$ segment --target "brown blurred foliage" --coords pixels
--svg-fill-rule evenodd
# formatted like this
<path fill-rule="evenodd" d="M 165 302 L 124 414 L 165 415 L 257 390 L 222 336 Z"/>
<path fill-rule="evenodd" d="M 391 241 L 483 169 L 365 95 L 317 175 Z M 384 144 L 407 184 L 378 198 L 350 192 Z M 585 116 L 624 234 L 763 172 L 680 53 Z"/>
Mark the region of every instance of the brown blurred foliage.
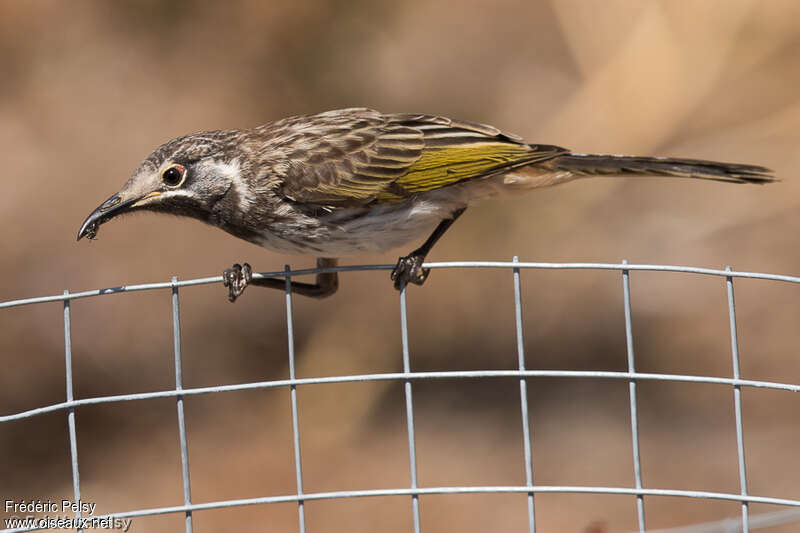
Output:
<path fill-rule="evenodd" d="M 672 155 L 764 164 L 774 169 L 784 182 L 762 187 L 662 179 L 599 179 L 582 181 L 470 209 L 435 250 L 431 260 L 457 259 L 638 262 L 694 265 L 797 274 L 800 111 L 800 4 L 792 0 L 680 2 L 616 0 L 366 2 L 362 1 L 0 1 L 0 145 L 2 152 L 0 300 L 128 284 L 213 275 L 243 258 L 262 271 L 311 266 L 313 260 L 263 251 L 195 221 L 140 215 L 106 225 L 97 242 L 74 242 L 82 218 L 119 187 L 148 151 L 170 138 L 196 130 L 251 126 L 292 114 L 363 104 L 387 111 L 430 112 L 493 124 L 537 142 L 565 145 L 578 151 Z M 409 483 L 402 385 L 389 382 L 299 387 L 305 491 L 402 487 Z M 515 380 L 423 382 L 414 386 L 420 485 L 524 484 L 518 386 Z M 187 398 L 186 403 L 193 502 L 295 493 L 288 393 L 280 389 Z M 103 513 L 183 503 L 174 401 L 160 400 L 79 408 L 77 414 L 82 494 Z M 536 484 L 633 486 L 627 383 L 584 380 L 529 380 Z M 505 271 L 441 270 L 408 294 L 412 369 L 512 368 L 516 365 L 511 274 Z M 639 385 L 644 486 L 739 492 L 731 390 L 725 386 L 645 382 Z M 174 387 L 169 292 L 157 291 L 74 301 L 72 335 L 77 398 L 167 389 Z M 528 368 L 625 370 L 626 364 L 620 275 L 613 272 L 529 271 L 522 274 Z M 288 372 L 283 294 L 253 288 L 233 306 L 217 284 L 181 291 L 185 387 L 285 378 Z M 730 347 L 724 282 L 718 278 L 637 272 L 632 275 L 633 323 L 638 370 L 731 376 Z M 399 301 L 386 272 L 343 274 L 340 294 L 322 302 L 294 299 L 299 377 L 400 370 Z M 62 306 L 48 304 L 0 310 L 0 413 L 6 414 L 64 401 Z M 760 281 L 736 281 L 743 377 L 800 383 L 797 352 L 800 287 Z M 742 395 L 751 494 L 800 499 L 800 403 L 791 394 L 748 389 Z M 65 412 L 0 425 L 0 493 L 5 499 L 72 497 Z M 524 494 L 421 497 L 422 527 L 428 531 L 523 531 L 527 527 Z M 637 525 L 632 497 L 548 494 L 535 497 L 540 531 L 633 530 Z M 306 507 L 308 531 L 410 531 L 412 510 L 408 497 L 309 502 Z M 195 512 L 196 531 L 291 531 L 298 526 L 296 504 Z M 648 527 L 667 527 L 737 515 L 736 503 L 647 497 Z M 182 515 L 135 519 L 133 531 L 180 531 Z M 394 262 L 394 254 L 348 258 L 349 263 Z"/>

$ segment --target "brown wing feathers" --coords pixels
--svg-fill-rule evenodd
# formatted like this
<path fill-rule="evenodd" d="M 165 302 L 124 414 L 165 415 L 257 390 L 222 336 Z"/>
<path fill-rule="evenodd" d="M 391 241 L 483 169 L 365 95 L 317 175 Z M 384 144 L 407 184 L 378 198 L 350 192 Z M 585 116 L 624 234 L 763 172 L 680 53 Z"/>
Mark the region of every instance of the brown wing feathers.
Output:
<path fill-rule="evenodd" d="M 495 173 L 499 169 L 551 157 L 565 150 L 542 150 L 530 147 L 514 136 L 504 134 L 491 126 L 453 121 L 443 117 L 419 114 L 380 115 L 370 109 L 341 110 L 337 121 L 333 114 L 324 114 L 314 117 L 305 117 L 305 121 L 317 122 L 316 127 L 306 125 L 303 139 L 305 146 L 290 153 L 290 172 L 285 178 L 282 190 L 287 198 L 295 201 L 333 206 L 362 205 L 376 200 L 389 202 L 403 200 L 412 194 Z M 330 147 L 345 147 L 335 151 Z"/>
<path fill-rule="evenodd" d="M 444 117 L 422 114 L 381 114 L 376 111 L 361 108 L 341 110 L 280 121 L 265 133 L 273 138 L 272 144 L 287 162 L 281 190 L 286 198 L 298 202 L 335 207 L 362 205 L 372 202 L 396 202 L 418 193 L 433 190 L 467 180 L 484 178 L 516 168 L 541 162 L 543 170 L 570 172 L 573 176 L 594 175 L 660 175 L 697 178 L 733 182 L 763 183 L 774 179 L 764 167 L 687 159 L 574 154 L 559 146 L 526 144 L 519 138 L 487 125 L 452 120 Z"/>

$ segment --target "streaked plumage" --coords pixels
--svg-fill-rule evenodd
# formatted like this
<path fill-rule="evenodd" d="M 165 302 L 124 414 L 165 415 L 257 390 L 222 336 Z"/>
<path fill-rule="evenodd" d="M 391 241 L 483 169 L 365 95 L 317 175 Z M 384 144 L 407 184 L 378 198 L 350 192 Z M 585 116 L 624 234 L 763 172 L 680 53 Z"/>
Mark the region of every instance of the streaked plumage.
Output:
<path fill-rule="evenodd" d="M 310 253 L 324 257 L 391 249 L 428 234 L 436 225 L 458 214 L 471 203 L 504 191 L 512 192 L 562 183 L 582 176 L 624 174 L 690 177 L 738 183 L 765 183 L 773 180 L 768 169 L 756 166 L 684 159 L 574 154 L 558 146 L 525 143 L 522 139 L 489 126 L 422 114 L 383 114 L 363 107 L 288 118 L 248 130 L 213 131 L 188 135 L 165 143 L 146 158 L 121 190 L 87 218 L 78 237 L 96 232 L 97 226 L 121 210 L 146 209 L 195 217 L 260 246 L 288 252 Z M 165 183 L 164 172 L 173 167 L 180 170 L 181 183 Z M 424 281 L 424 272 L 418 266 L 399 283 Z"/>

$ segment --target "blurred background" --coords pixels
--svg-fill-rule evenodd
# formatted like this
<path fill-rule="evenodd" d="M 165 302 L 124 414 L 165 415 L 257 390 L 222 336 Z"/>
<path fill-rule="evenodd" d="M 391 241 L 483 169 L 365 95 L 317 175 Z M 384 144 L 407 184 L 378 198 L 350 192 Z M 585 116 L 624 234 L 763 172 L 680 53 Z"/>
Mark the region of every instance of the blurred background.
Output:
<path fill-rule="evenodd" d="M 132 216 L 105 225 L 97 241 L 74 241 L 83 218 L 118 188 L 149 151 L 170 138 L 200 130 L 253 126 L 285 116 L 351 106 L 369 106 L 388 112 L 428 112 L 496 125 L 536 143 L 558 144 L 583 152 L 671 155 L 761 164 L 773 168 L 783 182 L 761 187 L 667 179 L 600 178 L 498 200 L 469 210 L 434 250 L 429 260 L 620 261 L 690 265 L 791 274 L 800 273 L 800 182 L 797 178 L 800 134 L 800 3 L 793 1 L 719 0 L 703 2 L 607 1 L 303 1 L 0 1 L 0 144 L 3 156 L 0 202 L 0 301 L 120 285 L 217 275 L 234 262 L 247 260 L 259 271 L 312 267 L 314 259 L 265 251 L 194 221 L 155 215 Z M 409 486 L 403 385 L 385 382 L 298 388 L 305 489 L 309 492 Z M 193 502 L 295 493 L 289 393 L 283 389 L 186 398 Z M 415 383 L 419 479 L 421 486 L 525 483 L 517 380 Z M 174 399 L 80 407 L 76 412 L 82 495 L 103 513 L 183 503 Z M 627 382 L 535 378 L 529 381 L 535 483 L 633 487 Z M 508 369 L 516 366 L 512 275 L 510 271 L 436 270 L 423 289 L 412 287 L 408 295 L 411 359 L 413 370 Z M 645 487 L 739 492 L 732 391 L 722 386 L 645 382 L 639 385 L 642 464 Z M 170 389 L 174 384 L 169 291 L 153 291 L 79 300 L 71 304 L 75 393 L 78 398 Z M 626 370 L 621 281 L 619 272 L 526 271 L 522 279 L 528 369 Z M 221 284 L 181 290 L 184 386 L 193 387 L 285 378 L 288 373 L 284 295 L 252 288 L 233 306 Z M 634 272 L 631 283 L 638 371 L 732 376 L 724 279 L 698 276 Z M 295 298 L 295 335 L 299 377 L 397 371 L 402 369 L 398 298 L 385 271 L 343 274 L 339 294 L 322 301 Z M 0 311 L 0 413 L 7 414 L 64 401 L 62 305 L 53 303 Z M 746 378 L 800 383 L 797 352 L 800 286 L 753 280 L 736 281 L 742 374 Z M 800 499 L 800 398 L 788 393 L 748 389 L 742 395 L 750 493 Z M 0 424 L 0 496 L 16 499 L 72 498 L 65 412 Z M 525 531 L 526 495 L 422 496 L 420 521 L 425 531 Z M 629 531 L 636 528 L 635 498 L 628 496 L 543 494 L 535 497 L 538 531 Z M 308 531 L 411 531 L 411 500 L 389 497 L 306 503 Z M 195 512 L 196 531 L 294 531 L 297 527 L 296 503 Z M 647 527 L 664 528 L 738 516 L 737 503 L 646 496 Z M 182 514 L 134 519 L 132 532 L 182 531 Z M 346 259 L 343 264 L 390 263 L 409 250 Z M 752 514 L 775 508 L 751 505 Z"/>

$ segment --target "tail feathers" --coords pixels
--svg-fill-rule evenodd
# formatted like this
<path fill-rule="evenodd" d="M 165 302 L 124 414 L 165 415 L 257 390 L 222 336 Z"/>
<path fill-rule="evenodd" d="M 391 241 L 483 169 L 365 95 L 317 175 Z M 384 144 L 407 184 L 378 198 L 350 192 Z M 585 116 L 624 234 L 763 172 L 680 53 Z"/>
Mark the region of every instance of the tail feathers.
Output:
<path fill-rule="evenodd" d="M 769 168 L 752 165 L 689 159 L 610 155 L 598 155 L 570 153 L 556 157 L 547 163 L 554 169 L 568 171 L 578 176 L 595 175 L 651 175 L 695 178 L 735 183 L 752 183 L 761 184 L 777 181 Z"/>

